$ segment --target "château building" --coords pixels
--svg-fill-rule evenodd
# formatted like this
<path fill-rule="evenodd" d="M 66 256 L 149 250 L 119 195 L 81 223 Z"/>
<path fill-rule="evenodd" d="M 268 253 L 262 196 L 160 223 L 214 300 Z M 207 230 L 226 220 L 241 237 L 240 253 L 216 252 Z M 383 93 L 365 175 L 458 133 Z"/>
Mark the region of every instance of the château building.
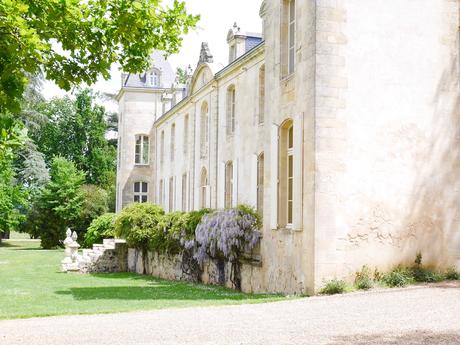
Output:
<path fill-rule="evenodd" d="M 198 64 L 184 86 L 178 83 L 170 66 L 160 53 L 153 54 L 153 68 L 139 75 L 123 75 L 119 100 L 120 110 L 117 191 L 117 212 L 131 202 L 152 202 L 162 205 L 166 211 L 188 211 L 206 207 L 223 208 L 243 203 L 253 205 L 264 216 L 259 261 L 244 271 L 243 290 L 307 293 L 317 290 L 326 279 L 351 277 L 364 265 L 384 271 L 398 264 L 412 264 L 418 252 L 422 253 L 424 263 L 439 268 L 455 266 L 460 270 L 460 125 L 459 26 L 460 0 L 265 0 L 259 10 L 263 21 L 262 34 L 244 33 L 236 25 L 228 32 L 229 58 L 226 66 L 216 64 L 207 44 L 203 42 Z"/>

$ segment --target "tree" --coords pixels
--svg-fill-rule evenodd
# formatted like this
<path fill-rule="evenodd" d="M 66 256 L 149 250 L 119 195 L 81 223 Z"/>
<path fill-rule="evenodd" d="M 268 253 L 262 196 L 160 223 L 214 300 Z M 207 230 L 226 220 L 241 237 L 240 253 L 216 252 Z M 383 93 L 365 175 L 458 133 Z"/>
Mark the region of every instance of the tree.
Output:
<path fill-rule="evenodd" d="M 189 77 L 187 70 L 188 69 L 183 69 L 179 67 L 176 70 L 176 79 L 178 83 L 182 84 L 186 84 Z"/>
<path fill-rule="evenodd" d="M 95 219 L 104 214 L 108 212 L 108 199 L 109 197 L 107 191 L 99 187 L 92 185 L 85 185 L 81 187 L 84 194 L 84 198 L 78 219 L 75 223 L 74 229 L 77 231 L 79 238 L 83 238 L 91 223 Z"/>
<path fill-rule="evenodd" d="M 149 55 L 156 49 L 169 53 L 177 53 L 182 41 L 182 35 L 195 26 L 198 18 L 187 13 L 183 2 L 175 0 L 171 7 L 162 6 L 160 0 L 14 0 L 5 0 L 0 2 L 0 114 L 6 110 L 17 111 L 30 74 L 34 75 L 42 69 L 47 79 L 55 81 L 62 89 L 70 90 L 72 86 L 84 83 L 93 84 L 100 74 L 108 80 L 111 64 L 119 62 L 123 70 L 129 73 L 137 73 L 149 68 Z"/>
<path fill-rule="evenodd" d="M 20 184 L 17 184 L 16 175 L 13 169 L 13 164 L 15 152 L 20 148 L 25 136 L 24 128 L 15 122 L 11 115 L 7 114 L 0 114 L 0 233 L 8 232 L 15 228 L 23 219 L 20 209 L 24 207 L 26 202 L 26 195 Z"/>
<path fill-rule="evenodd" d="M 55 247 L 61 245 L 61 241 L 64 240 L 66 228 L 73 227 L 80 217 L 82 207 L 84 200 L 84 193 L 81 187 L 85 181 L 84 173 L 78 170 L 72 162 L 60 157 L 53 158 L 50 171 L 50 180 L 32 206 L 27 216 L 27 220 L 21 229 L 28 232 L 34 237 L 41 237 L 41 246 L 46 249 Z"/>
<path fill-rule="evenodd" d="M 116 167 L 116 147 L 110 144 L 106 137 L 109 127 L 110 114 L 105 111 L 104 107 L 96 104 L 96 96 L 88 89 L 78 91 L 75 101 L 68 97 L 58 98 L 42 103 L 40 111 L 46 115 L 47 120 L 46 124 L 37 130 L 31 129 L 30 136 L 38 146 L 38 150 L 44 153 L 48 165 L 55 156 L 61 156 L 74 162 L 78 169 L 86 172 L 86 183 L 98 185 L 108 189 L 113 183 L 113 173 Z"/>

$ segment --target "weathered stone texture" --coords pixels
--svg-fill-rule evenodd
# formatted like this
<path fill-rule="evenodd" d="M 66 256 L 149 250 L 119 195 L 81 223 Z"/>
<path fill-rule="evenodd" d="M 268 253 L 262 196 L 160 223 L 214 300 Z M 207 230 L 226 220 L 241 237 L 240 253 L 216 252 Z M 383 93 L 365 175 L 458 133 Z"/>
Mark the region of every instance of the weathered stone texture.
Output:
<path fill-rule="evenodd" d="M 182 257 L 179 255 L 170 256 L 149 252 L 145 258 L 142 251 L 131 248 L 128 251 L 128 271 L 143 274 L 151 275 L 155 277 L 167 280 L 194 281 L 196 280 L 188 274 L 183 272 L 182 265 Z M 220 285 L 224 285 L 230 288 L 234 288 L 230 278 L 231 265 L 228 263 L 223 266 L 223 271 L 219 270 L 215 261 L 206 261 L 203 266 L 200 281 L 206 284 Z M 266 288 L 262 285 L 261 266 L 247 263 L 243 263 L 241 269 L 241 290 L 248 293 L 255 292 L 262 292 Z"/>

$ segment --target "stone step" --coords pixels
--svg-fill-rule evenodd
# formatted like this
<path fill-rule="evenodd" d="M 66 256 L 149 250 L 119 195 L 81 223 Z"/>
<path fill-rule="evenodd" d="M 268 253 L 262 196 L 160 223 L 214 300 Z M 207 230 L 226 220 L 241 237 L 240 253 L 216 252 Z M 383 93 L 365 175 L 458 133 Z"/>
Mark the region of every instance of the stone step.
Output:
<path fill-rule="evenodd" d="M 103 239 L 103 245 L 106 246 L 114 246 L 116 242 L 115 243 L 115 239 Z"/>

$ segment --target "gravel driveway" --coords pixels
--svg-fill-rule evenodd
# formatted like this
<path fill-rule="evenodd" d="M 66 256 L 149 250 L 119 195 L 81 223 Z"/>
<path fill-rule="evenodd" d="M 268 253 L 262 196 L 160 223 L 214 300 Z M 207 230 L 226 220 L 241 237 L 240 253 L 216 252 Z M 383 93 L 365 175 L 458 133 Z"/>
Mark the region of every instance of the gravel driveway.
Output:
<path fill-rule="evenodd" d="M 460 344 L 460 281 L 429 286 L 418 286 L 405 289 L 389 290 L 326 297 L 315 297 L 267 304 L 168 310 L 103 315 L 58 317 L 0 321 L 0 344 L 11 345 L 16 344 L 39 345 L 65 344 L 69 345 L 96 344 L 100 345 L 133 344 L 204 344 L 208 345 L 245 344 L 269 345 L 306 344 L 320 345 L 401 344 L 417 345 L 426 344 Z"/>

